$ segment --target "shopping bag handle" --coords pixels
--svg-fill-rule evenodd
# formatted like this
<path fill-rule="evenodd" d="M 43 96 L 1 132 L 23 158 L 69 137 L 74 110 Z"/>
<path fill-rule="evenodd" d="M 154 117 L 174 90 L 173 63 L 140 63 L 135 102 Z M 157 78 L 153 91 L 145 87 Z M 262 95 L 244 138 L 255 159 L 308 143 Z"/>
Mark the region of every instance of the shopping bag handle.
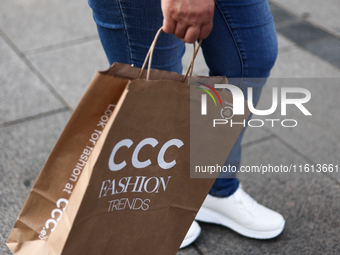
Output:
<path fill-rule="evenodd" d="M 163 30 L 163 27 L 161 27 L 157 32 L 151 45 L 148 52 L 140 72 L 138 79 L 140 79 L 145 68 L 147 63 L 148 63 L 148 68 L 146 78 L 146 80 L 149 80 L 151 70 L 151 66 L 152 62 L 154 49 L 159 36 Z M 194 46 L 193 56 L 189 66 L 185 75 L 182 80 L 184 83 L 187 78 L 192 76 L 193 67 L 194 65 L 194 61 L 196 57 L 202 42 L 202 40 L 201 39 L 198 46 L 196 50 L 195 44 L 193 44 Z"/>
<path fill-rule="evenodd" d="M 193 43 L 193 56 L 189 66 L 184 77 L 183 78 L 181 82 L 185 82 L 185 81 L 188 77 L 188 75 L 190 79 L 191 78 L 194 66 L 194 61 L 198 53 L 200 47 L 202 43 L 202 38 L 199 42 L 197 49 L 196 50 L 195 43 Z"/>

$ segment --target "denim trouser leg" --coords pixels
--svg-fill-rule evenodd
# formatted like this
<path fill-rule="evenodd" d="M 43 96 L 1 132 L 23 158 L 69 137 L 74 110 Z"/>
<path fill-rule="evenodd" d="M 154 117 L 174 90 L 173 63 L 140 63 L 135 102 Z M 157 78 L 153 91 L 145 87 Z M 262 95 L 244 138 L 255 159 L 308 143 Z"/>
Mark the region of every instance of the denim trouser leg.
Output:
<path fill-rule="evenodd" d="M 248 98 L 247 87 L 253 87 L 253 102 L 255 106 L 258 103 L 263 86 L 275 62 L 277 55 L 277 38 L 271 12 L 267 0 L 215 0 L 216 6 L 213 30 L 207 39 L 203 41 L 202 47 L 206 62 L 210 70 L 210 75 L 226 76 L 231 84 L 239 86 L 243 92 L 246 99 Z M 217 178 L 210 191 L 211 195 L 222 197 L 226 197 L 231 195 L 235 192 L 239 185 L 238 179 L 229 177 L 236 177 L 236 173 L 227 175 L 228 178 Z M 245 129 L 245 127 L 239 136 L 224 165 L 234 166 L 239 170 L 241 158 L 241 143 Z"/>
<path fill-rule="evenodd" d="M 115 62 L 133 64 L 137 67 L 141 67 L 156 33 L 162 25 L 163 19 L 160 3 L 160 0 L 150 0 L 146 1 L 140 0 L 88 0 L 89 4 L 93 10 L 93 15 L 94 19 L 97 24 L 98 31 L 104 50 L 111 65 Z M 185 44 L 174 36 L 162 33 L 157 42 L 152 62 L 154 68 L 182 73 L 182 60 L 185 50 Z"/>
<path fill-rule="evenodd" d="M 202 46 L 203 53 L 211 75 L 227 76 L 231 84 L 239 86 L 247 99 L 247 87 L 253 87 L 253 104 L 257 104 L 264 84 L 276 59 L 277 53 L 277 39 L 272 17 L 267 0 L 215 0 L 216 5 L 214 19 L 214 25 L 211 33 L 208 38 L 203 41 Z M 162 24 L 163 19 L 159 0 L 89 0 L 97 26 L 99 35 L 110 64 L 117 62 L 132 64 L 140 68 L 154 36 Z M 181 59 L 185 50 L 184 43 L 173 36 L 162 33 L 155 49 L 153 63 L 154 68 L 182 73 Z M 232 178 L 217 178 L 210 191 L 211 196 L 227 197 L 234 193 L 240 184 L 235 174 Z M 243 129 L 224 165 L 231 165 L 239 169 L 241 158 L 241 142 L 245 129 Z M 248 78 L 263 78 L 261 79 L 246 79 Z"/>

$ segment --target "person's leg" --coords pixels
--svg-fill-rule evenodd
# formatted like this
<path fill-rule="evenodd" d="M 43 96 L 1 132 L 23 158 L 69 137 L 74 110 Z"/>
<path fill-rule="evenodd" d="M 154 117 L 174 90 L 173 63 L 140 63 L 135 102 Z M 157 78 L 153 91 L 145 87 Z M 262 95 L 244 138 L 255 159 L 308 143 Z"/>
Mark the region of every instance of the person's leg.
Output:
<path fill-rule="evenodd" d="M 96 23 L 101 42 L 110 64 L 117 62 L 131 64 L 137 67 L 141 67 L 151 44 L 156 33 L 162 25 L 163 19 L 159 0 L 150 1 L 136 0 L 89 0 L 89 4 L 93 11 L 93 16 Z M 157 42 L 152 63 L 154 68 L 182 73 L 182 64 L 181 60 L 185 50 L 185 44 L 174 36 L 162 33 Z"/>
<path fill-rule="evenodd" d="M 155 0 L 146 2 L 141 0 L 129 1 L 119 0 L 89 0 L 89 4 L 93 8 L 94 14 L 94 18 L 97 24 L 101 41 L 110 63 L 119 62 L 131 64 L 140 67 L 143 62 L 149 47 L 156 32 L 162 23 L 162 17 L 160 7 L 160 2 Z M 252 55 L 242 55 L 242 41 L 235 40 L 233 32 L 228 26 L 227 22 L 222 22 L 217 20 L 216 23 L 229 29 L 222 32 L 217 24 L 217 34 L 213 33 L 211 37 L 204 41 L 203 48 L 207 63 L 211 70 L 211 74 L 218 75 L 225 75 L 229 77 L 253 77 L 249 71 L 253 68 L 246 60 Z M 181 73 L 182 70 L 181 59 L 184 53 L 184 44 L 172 35 L 168 35 L 162 34 L 156 48 L 155 56 L 153 62 L 155 68 Z M 238 180 L 234 178 L 232 179 L 217 180 L 214 186 L 217 190 L 223 196 L 231 192 L 227 185 L 232 186 L 234 190 L 238 188 Z M 239 164 L 240 148 L 234 149 L 228 158 L 230 164 Z M 254 93 L 259 95 L 264 82 L 257 84 L 253 83 L 248 86 L 260 87 Z M 225 13 L 221 11 L 218 17 L 222 17 L 222 21 L 225 21 Z M 215 54 L 222 56 L 220 52 L 229 53 L 226 57 L 219 57 Z M 233 72 L 226 72 L 228 65 L 232 67 Z M 232 84 L 237 84 L 238 80 L 229 79 Z M 228 32 L 231 36 L 227 41 L 221 39 L 228 37 Z M 191 227 L 186 237 L 190 238 Z M 221 6 L 217 6 L 216 10 L 219 11 Z M 215 44 L 214 37 L 218 37 Z M 228 59 L 236 61 L 227 62 Z M 239 75 L 239 70 L 241 70 L 242 75 Z M 220 73 L 218 67 L 222 67 Z M 248 44 L 243 47 L 247 49 Z M 239 144 L 242 136 L 242 134 L 239 139 Z M 259 67 L 262 64 L 260 60 Z M 234 213 L 239 214 L 237 210 Z M 254 98 L 254 102 L 258 99 Z M 144 6 L 147 4 L 151 6 Z"/>
<path fill-rule="evenodd" d="M 277 53 L 277 39 L 272 17 L 267 0 L 215 0 L 216 6 L 213 31 L 210 35 L 202 44 L 203 52 L 211 75 L 223 75 L 227 76 L 231 84 L 239 86 L 247 99 L 247 87 L 253 87 L 253 103 L 257 104 L 264 84 L 276 59 Z M 273 238 L 281 233 L 285 224 L 283 216 L 276 212 L 259 204 L 239 187 L 239 181 L 228 173 L 224 178 L 218 178 L 215 182 L 196 217 L 200 221 L 219 224 L 230 228 L 242 235 L 253 238 L 264 239 Z M 243 129 L 224 165 L 230 165 L 239 168 L 241 156 L 241 142 L 245 129 Z"/>
<path fill-rule="evenodd" d="M 213 30 L 207 39 L 203 40 L 202 47 L 203 53 L 210 71 L 210 75 L 221 76 L 226 76 L 231 84 L 239 86 L 247 99 L 247 87 L 253 87 L 253 101 L 256 106 L 260 96 L 262 88 L 275 62 L 277 55 L 277 39 L 274 24 L 267 0 L 216 0 L 216 7 Z M 211 195 L 219 197 L 227 197 L 233 194 L 239 188 L 239 182 L 237 178 L 229 178 L 237 176 L 230 174 L 225 178 L 217 178 L 210 192 Z M 239 170 L 241 158 L 241 143 L 245 129 L 244 127 L 225 163 L 226 166 L 234 166 Z"/>

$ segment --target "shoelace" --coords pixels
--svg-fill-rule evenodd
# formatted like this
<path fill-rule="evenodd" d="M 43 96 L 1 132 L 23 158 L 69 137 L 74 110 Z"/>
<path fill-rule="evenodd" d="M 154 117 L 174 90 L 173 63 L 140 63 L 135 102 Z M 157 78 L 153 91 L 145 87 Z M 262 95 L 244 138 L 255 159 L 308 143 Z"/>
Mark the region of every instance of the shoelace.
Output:
<path fill-rule="evenodd" d="M 253 215 L 253 211 L 255 210 L 257 203 L 251 196 L 247 194 L 244 190 L 240 188 L 239 191 L 240 192 L 235 193 L 235 197 L 237 201 L 241 202 L 247 211 Z"/>

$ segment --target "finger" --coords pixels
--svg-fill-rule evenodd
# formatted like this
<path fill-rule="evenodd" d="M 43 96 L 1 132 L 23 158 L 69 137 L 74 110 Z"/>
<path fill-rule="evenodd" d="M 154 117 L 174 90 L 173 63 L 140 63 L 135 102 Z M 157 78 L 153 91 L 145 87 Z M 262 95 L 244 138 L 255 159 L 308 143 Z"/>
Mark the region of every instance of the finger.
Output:
<path fill-rule="evenodd" d="M 211 21 L 210 23 L 202 25 L 200 31 L 200 33 L 198 37 L 200 39 L 206 39 L 209 35 L 210 34 L 213 27 L 213 22 Z"/>
<path fill-rule="evenodd" d="M 182 40 L 187 43 L 194 43 L 198 38 L 200 34 L 200 27 L 196 26 L 189 26 L 187 30 L 186 31 L 184 38 Z"/>
<path fill-rule="evenodd" d="M 186 33 L 187 28 L 187 24 L 186 26 L 183 22 L 178 22 L 177 21 L 176 26 L 174 33 L 175 36 L 180 39 L 183 39 Z"/>
<path fill-rule="evenodd" d="M 176 20 L 175 22 L 172 18 L 168 17 L 169 18 L 164 18 L 163 21 L 163 31 L 168 34 L 173 34 L 175 32 L 176 26 Z"/>

